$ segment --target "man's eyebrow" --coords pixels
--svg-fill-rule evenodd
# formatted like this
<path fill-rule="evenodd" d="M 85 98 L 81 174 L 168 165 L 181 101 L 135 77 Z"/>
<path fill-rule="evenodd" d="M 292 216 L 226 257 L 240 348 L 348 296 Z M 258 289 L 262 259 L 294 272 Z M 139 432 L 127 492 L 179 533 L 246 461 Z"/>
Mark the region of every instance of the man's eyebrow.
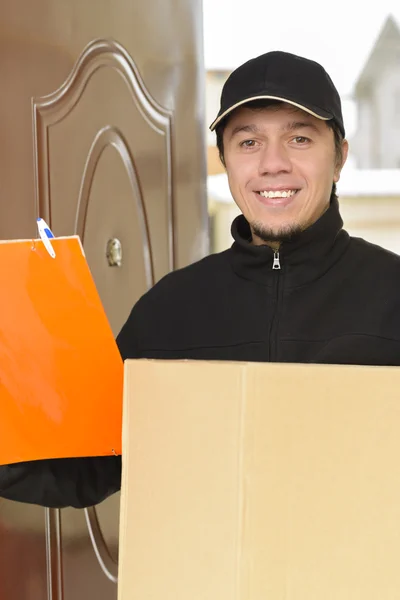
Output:
<path fill-rule="evenodd" d="M 293 132 L 298 131 L 302 129 L 310 129 L 319 135 L 321 134 L 320 130 L 315 124 L 310 121 L 292 121 L 282 126 L 282 131 L 289 132 Z M 247 125 L 239 125 L 234 128 L 231 133 L 231 139 L 239 133 L 244 133 L 259 134 L 263 132 L 254 124 L 249 124 Z"/>
<path fill-rule="evenodd" d="M 314 131 L 315 133 L 319 134 L 321 133 L 319 129 L 315 124 L 310 121 L 295 121 L 288 123 L 282 127 L 282 130 L 289 132 L 292 132 L 297 131 L 303 129 L 310 129 Z"/>
<path fill-rule="evenodd" d="M 260 133 L 260 129 L 255 125 L 251 124 L 249 125 L 239 125 L 234 128 L 231 133 L 231 139 L 237 134 L 241 132 L 245 132 L 249 133 L 256 134 Z"/>

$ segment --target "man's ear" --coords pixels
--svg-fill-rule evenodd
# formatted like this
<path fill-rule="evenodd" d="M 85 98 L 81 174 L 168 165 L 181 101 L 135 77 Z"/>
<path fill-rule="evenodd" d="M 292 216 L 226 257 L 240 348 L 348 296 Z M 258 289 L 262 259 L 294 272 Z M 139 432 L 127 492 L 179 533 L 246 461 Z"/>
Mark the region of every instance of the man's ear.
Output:
<path fill-rule="evenodd" d="M 342 154 L 340 163 L 337 163 L 334 174 L 334 182 L 336 183 L 339 181 L 341 172 L 343 167 L 346 162 L 348 156 L 349 146 L 348 142 L 345 138 L 342 142 Z"/>

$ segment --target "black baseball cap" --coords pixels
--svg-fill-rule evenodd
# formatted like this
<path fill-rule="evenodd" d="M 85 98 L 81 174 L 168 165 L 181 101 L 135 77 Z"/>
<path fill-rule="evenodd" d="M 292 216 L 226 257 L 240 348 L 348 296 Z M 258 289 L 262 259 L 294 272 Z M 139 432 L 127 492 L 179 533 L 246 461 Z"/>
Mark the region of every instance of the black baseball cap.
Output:
<path fill-rule="evenodd" d="M 252 59 L 243 64 L 231 73 L 224 85 L 221 96 L 221 105 L 218 115 L 210 127 L 211 131 L 228 115 L 239 106 L 260 99 L 267 99 L 276 100 L 291 104 L 305 111 L 322 120 L 333 120 L 345 138 L 345 130 L 343 120 L 340 97 L 329 75 L 319 63 L 293 54 L 281 51 L 272 51 Z"/>

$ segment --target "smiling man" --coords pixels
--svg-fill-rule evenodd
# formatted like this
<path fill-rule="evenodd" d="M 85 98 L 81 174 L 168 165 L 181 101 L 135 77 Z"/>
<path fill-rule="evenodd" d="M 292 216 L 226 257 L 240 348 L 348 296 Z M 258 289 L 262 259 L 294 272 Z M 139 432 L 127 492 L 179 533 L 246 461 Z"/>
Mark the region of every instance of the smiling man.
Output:
<path fill-rule="evenodd" d="M 232 195 L 251 227 L 253 244 L 267 243 L 276 247 L 281 243 L 293 238 L 315 222 L 328 207 L 348 152 L 339 96 L 329 76 L 319 64 L 287 53 L 271 52 L 246 63 L 234 71 L 224 87 L 221 100 L 221 109 L 211 128 L 216 130 L 221 160 L 226 167 Z"/>
<path fill-rule="evenodd" d="M 347 141 L 340 142 L 340 149 L 336 153 L 333 130 L 326 123 L 286 103 L 275 103 L 265 100 L 237 108 L 219 133 L 221 156 L 226 166 L 231 192 L 243 214 L 251 226 L 253 243 L 258 245 L 266 243 L 278 245 L 293 238 L 317 220 L 328 207 L 332 190 L 332 184 L 337 182 L 347 153 Z"/>
<path fill-rule="evenodd" d="M 339 96 L 328 74 L 315 62 L 283 52 L 269 52 L 244 64 L 231 74 L 223 89 L 219 114 L 211 126 L 216 131 L 218 148 L 227 172 L 232 195 L 242 213 L 232 224 L 233 244 L 231 248 L 166 276 L 137 302 L 117 339 L 123 358 L 189 359 L 380 365 L 400 365 L 400 257 L 362 240 L 351 238 L 343 228 L 336 191 L 336 185 L 348 152 Z M 97 503 L 120 487 L 120 458 L 92 458 L 60 461 L 48 461 L 0 468 L 0 495 L 12 499 L 52 506 L 85 506 Z"/>

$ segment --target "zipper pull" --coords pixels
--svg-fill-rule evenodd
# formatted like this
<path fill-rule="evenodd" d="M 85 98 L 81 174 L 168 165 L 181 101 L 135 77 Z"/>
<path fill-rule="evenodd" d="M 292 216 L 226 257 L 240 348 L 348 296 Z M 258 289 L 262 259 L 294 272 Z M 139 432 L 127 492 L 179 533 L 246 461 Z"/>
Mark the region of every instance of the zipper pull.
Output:
<path fill-rule="evenodd" d="M 274 256 L 272 269 L 274 270 L 278 270 L 281 269 L 280 259 L 279 257 L 279 253 L 278 251 L 274 251 Z"/>

